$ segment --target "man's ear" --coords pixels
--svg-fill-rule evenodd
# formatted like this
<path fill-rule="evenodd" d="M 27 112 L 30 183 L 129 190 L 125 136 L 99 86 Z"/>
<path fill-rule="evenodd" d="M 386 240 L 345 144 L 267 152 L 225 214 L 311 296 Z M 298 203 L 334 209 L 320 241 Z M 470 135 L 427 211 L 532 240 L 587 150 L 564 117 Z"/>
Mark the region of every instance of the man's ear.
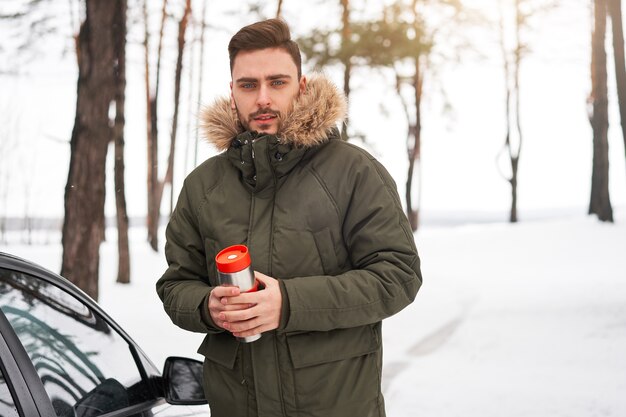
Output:
<path fill-rule="evenodd" d="M 233 85 L 232 80 L 229 85 L 230 85 L 230 102 L 231 108 L 232 110 L 236 110 L 236 106 L 233 94 Z"/>
<path fill-rule="evenodd" d="M 300 94 L 301 94 L 305 93 L 307 81 L 306 76 L 302 75 L 299 82 L 299 88 Z"/>

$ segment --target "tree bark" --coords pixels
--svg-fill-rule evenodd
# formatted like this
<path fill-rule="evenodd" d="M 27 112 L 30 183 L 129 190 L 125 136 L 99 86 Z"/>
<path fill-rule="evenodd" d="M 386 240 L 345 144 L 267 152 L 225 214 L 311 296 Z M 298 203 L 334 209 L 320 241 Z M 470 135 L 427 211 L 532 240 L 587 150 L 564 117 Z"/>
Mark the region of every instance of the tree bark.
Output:
<path fill-rule="evenodd" d="M 147 3 L 148 0 L 143 0 L 142 7 L 142 11 L 144 23 L 144 40 L 143 44 L 144 50 L 144 81 L 146 105 L 146 118 L 147 150 L 147 208 L 146 225 L 148 232 L 148 240 L 153 248 L 151 236 L 152 225 L 151 222 L 153 218 L 152 212 L 153 210 L 152 192 L 153 172 L 152 160 L 151 156 L 152 148 L 152 134 L 151 95 L 149 51 L 149 38 L 150 40 Z"/>
<path fill-rule="evenodd" d="M 276 14 L 276 18 L 281 18 L 282 14 L 282 10 L 283 0 L 278 0 L 277 10 Z"/>
<path fill-rule="evenodd" d="M 505 116 L 506 120 L 505 129 L 505 138 L 503 151 L 507 149 L 510 159 L 511 128 L 511 98 L 513 94 L 510 79 L 511 81 L 511 70 L 509 60 L 509 56 L 505 41 L 505 18 L 502 4 L 498 2 L 499 12 L 499 23 L 500 47 L 503 60 L 504 81 L 505 97 Z M 510 215 L 510 220 L 513 221 L 514 217 L 513 211 L 516 206 L 516 204 L 512 201 L 516 199 L 516 188 L 512 187 L 512 199 Z M 510 178 L 506 178 L 506 174 L 500 173 L 510 183 L 517 180 L 515 179 L 513 174 Z"/>
<path fill-rule="evenodd" d="M 611 19 L 614 59 L 616 80 L 618 101 L 619 105 L 620 119 L 625 151 L 626 151 L 626 64 L 624 40 L 621 4 L 621 0 L 608 0 L 608 8 Z"/>
<path fill-rule="evenodd" d="M 156 197 L 158 206 L 160 206 L 165 185 L 168 184 L 173 188 L 173 172 L 174 166 L 175 150 L 177 135 L 178 119 L 180 96 L 183 61 L 185 42 L 185 35 L 189 17 L 191 13 L 191 0 L 186 0 L 184 15 L 179 23 L 178 44 L 178 54 L 175 72 L 174 111 L 170 141 L 170 150 L 168 158 L 168 163 L 166 173 L 164 179 L 160 182 L 158 193 Z M 173 192 L 170 195 L 170 216 L 173 209 Z"/>
<path fill-rule="evenodd" d="M 109 119 L 109 108 L 115 97 L 115 58 L 114 37 L 112 31 L 117 5 L 115 1 L 86 0 L 86 17 L 79 32 L 77 53 L 79 70 L 77 86 L 77 96 L 76 115 L 70 143 L 71 151 L 68 179 L 65 190 L 65 212 L 62 241 L 63 249 L 61 274 L 76 284 L 95 300 L 98 296 L 99 250 L 104 234 L 105 170 L 107 149 L 112 136 L 111 123 Z"/>
<path fill-rule="evenodd" d="M 150 122 L 148 141 L 148 213 L 147 218 L 148 240 L 153 250 L 158 252 L 158 230 L 160 218 L 160 212 L 161 198 L 159 195 L 160 185 L 158 175 L 158 113 L 157 109 L 160 81 L 160 72 L 165 21 L 167 16 L 167 0 L 163 0 L 161 14 L 161 19 L 157 54 L 156 77 L 154 92 L 149 85 L 150 81 L 148 76 L 149 56 L 148 43 L 149 31 L 148 33 L 147 11 L 144 12 L 146 45 L 146 70 L 149 114 Z"/>
<path fill-rule="evenodd" d="M 517 133 L 517 146 L 515 150 L 509 136 L 508 146 L 511 166 L 511 177 L 510 181 L 512 194 L 511 199 L 510 222 L 514 223 L 518 221 L 517 208 L 517 200 L 518 172 L 519 162 L 523 140 L 521 124 L 520 95 L 520 72 L 522 56 L 521 30 L 522 22 L 520 0 L 515 0 L 516 27 L 515 25 L 516 42 L 514 55 L 513 82 L 513 89 L 515 104 L 515 125 Z"/>
<path fill-rule="evenodd" d="M 593 157 L 592 178 L 589 214 L 596 214 L 599 220 L 613 222 L 613 215 L 609 193 L 608 129 L 607 67 L 606 63 L 605 38 L 607 14 L 605 0 L 594 0 L 594 26 L 592 34 L 592 49 L 591 70 L 592 88 L 590 100 L 592 105 L 591 123 L 593 134 Z"/>
<path fill-rule="evenodd" d="M 125 53 L 127 26 L 126 27 L 127 0 L 116 0 L 117 7 L 113 29 L 117 65 L 115 69 L 116 92 L 115 96 L 116 112 L 114 127 L 115 156 L 114 175 L 118 238 L 118 268 L 117 283 L 130 283 L 130 260 L 128 234 L 129 221 L 126 208 L 125 187 L 124 137 L 125 117 L 125 89 L 126 85 L 125 66 Z"/>
<path fill-rule="evenodd" d="M 350 15 L 349 0 L 341 0 L 342 12 L 342 43 L 344 51 L 347 45 L 350 41 L 351 32 L 350 27 Z M 347 54 L 343 59 L 344 69 L 344 93 L 347 100 L 350 94 L 350 81 L 352 64 L 351 63 L 351 54 Z M 348 133 L 349 114 L 346 119 L 342 124 L 341 139 L 345 141 L 349 140 Z"/>
<path fill-rule="evenodd" d="M 409 127 L 409 133 L 407 147 L 407 151 L 409 162 L 408 172 L 405 192 L 407 216 L 412 229 L 415 233 L 419 226 L 419 212 L 421 204 L 421 183 L 422 179 L 421 170 L 421 102 L 423 83 L 423 78 L 421 67 L 422 54 L 417 49 L 413 57 L 415 68 L 412 85 L 414 93 L 415 111 L 415 124 Z M 418 0 L 413 0 L 411 4 L 411 9 L 413 14 L 415 33 L 420 33 L 419 23 Z M 418 183 L 417 201 L 414 208 L 413 193 L 413 183 L 416 179 Z M 411 137 L 413 138 L 412 144 Z"/>
<path fill-rule="evenodd" d="M 412 143 L 408 142 L 407 147 L 409 162 L 405 194 L 407 206 L 407 214 L 412 230 L 415 231 L 419 228 L 419 211 L 421 203 L 421 104 L 422 86 L 423 80 L 420 68 L 420 59 L 418 55 L 415 59 L 415 69 L 413 86 L 415 97 L 415 124 L 412 128 L 412 134 L 408 137 L 413 139 Z M 413 199 L 413 181 L 418 180 L 418 190 L 417 201 L 414 208 Z"/>
<path fill-rule="evenodd" d="M 202 21 L 201 25 L 200 46 L 200 60 L 199 69 L 198 92 L 197 100 L 196 115 L 199 115 L 202 101 L 203 78 L 204 70 L 204 54 L 206 22 L 207 18 L 206 14 L 207 12 L 207 0 L 203 1 Z M 199 128 L 196 124 L 195 135 L 194 164 L 194 168 L 198 163 Z"/>
<path fill-rule="evenodd" d="M 499 4 L 499 44 L 503 62 L 505 101 L 505 115 L 506 121 L 504 146 L 502 152 L 506 149 L 511 169 L 511 175 L 501 174 L 511 186 L 511 203 L 509 215 L 509 220 L 512 224 L 518 221 L 518 211 L 517 207 L 518 199 L 518 170 L 523 138 L 520 112 L 520 72 L 523 48 L 521 41 L 521 30 L 523 22 L 520 7 L 520 0 L 516 0 L 514 4 L 515 18 L 515 42 L 511 57 L 505 41 L 505 15 L 502 4 Z M 516 144 L 513 138 L 517 138 Z"/>

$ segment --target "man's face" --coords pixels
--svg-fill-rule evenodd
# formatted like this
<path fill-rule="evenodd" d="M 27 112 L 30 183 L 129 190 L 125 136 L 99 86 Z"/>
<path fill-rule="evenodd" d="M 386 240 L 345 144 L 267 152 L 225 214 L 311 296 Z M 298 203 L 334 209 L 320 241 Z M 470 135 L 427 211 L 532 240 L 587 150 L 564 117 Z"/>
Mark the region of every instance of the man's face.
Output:
<path fill-rule="evenodd" d="M 284 116 L 291 108 L 293 101 L 306 88 L 306 80 L 304 76 L 298 81 L 296 65 L 291 57 L 285 50 L 277 48 L 269 48 L 260 50 L 242 51 L 237 54 L 233 64 L 231 87 L 231 107 L 237 110 L 240 121 L 246 130 L 269 134 L 276 134 L 279 128 L 278 115 Z"/>

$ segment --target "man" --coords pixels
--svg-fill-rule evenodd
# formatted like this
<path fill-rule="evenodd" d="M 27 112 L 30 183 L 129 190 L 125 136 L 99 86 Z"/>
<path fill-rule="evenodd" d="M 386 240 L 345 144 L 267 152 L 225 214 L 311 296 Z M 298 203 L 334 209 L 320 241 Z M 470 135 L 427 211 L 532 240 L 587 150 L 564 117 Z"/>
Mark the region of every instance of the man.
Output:
<path fill-rule="evenodd" d="M 300 52 L 283 20 L 271 19 L 242 28 L 230 41 L 229 48 L 232 79 L 230 99 L 221 99 L 202 113 L 202 128 L 209 142 L 223 152 L 200 165 L 186 179 L 167 230 L 166 256 L 169 266 L 156 288 L 173 323 L 188 330 L 207 334 L 198 352 L 204 355 L 205 391 L 213 417 L 260 416 L 385 416 L 381 385 L 382 350 L 381 321 L 401 310 L 413 300 L 421 283 L 420 263 L 412 235 L 393 182 L 386 170 L 368 153 L 339 139 L 337 126 L 346 116 L 345 98 L 330 81 L 320 75 L 309 80 L 301 74 Z M 256 278 L 265 287 L 257 292 L 241 293 L 237 287 L 218 286 L 215 257 L 220 250 L 233 244 L 247 244 Z M 260 340 L 243 344 L 236 338 L 262 334 Z"/>

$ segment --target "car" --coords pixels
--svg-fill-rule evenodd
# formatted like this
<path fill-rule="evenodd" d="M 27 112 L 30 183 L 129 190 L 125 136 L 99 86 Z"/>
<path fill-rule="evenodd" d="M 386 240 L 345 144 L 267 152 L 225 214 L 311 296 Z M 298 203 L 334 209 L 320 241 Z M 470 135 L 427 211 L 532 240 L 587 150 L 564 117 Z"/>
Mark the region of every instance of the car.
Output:
<path fill-rule="evenodd" d="M 95 301 L 66 279 L 31 262 L 0 252 L 0 417 L 91 417 L 95 416 L 118 417 L 187 417 L 208 416 L 210 412 L 203 393 L 201 361 L 179 357 L 167 357 L 162 374 L 122 328 L 99 307 Z"/>

